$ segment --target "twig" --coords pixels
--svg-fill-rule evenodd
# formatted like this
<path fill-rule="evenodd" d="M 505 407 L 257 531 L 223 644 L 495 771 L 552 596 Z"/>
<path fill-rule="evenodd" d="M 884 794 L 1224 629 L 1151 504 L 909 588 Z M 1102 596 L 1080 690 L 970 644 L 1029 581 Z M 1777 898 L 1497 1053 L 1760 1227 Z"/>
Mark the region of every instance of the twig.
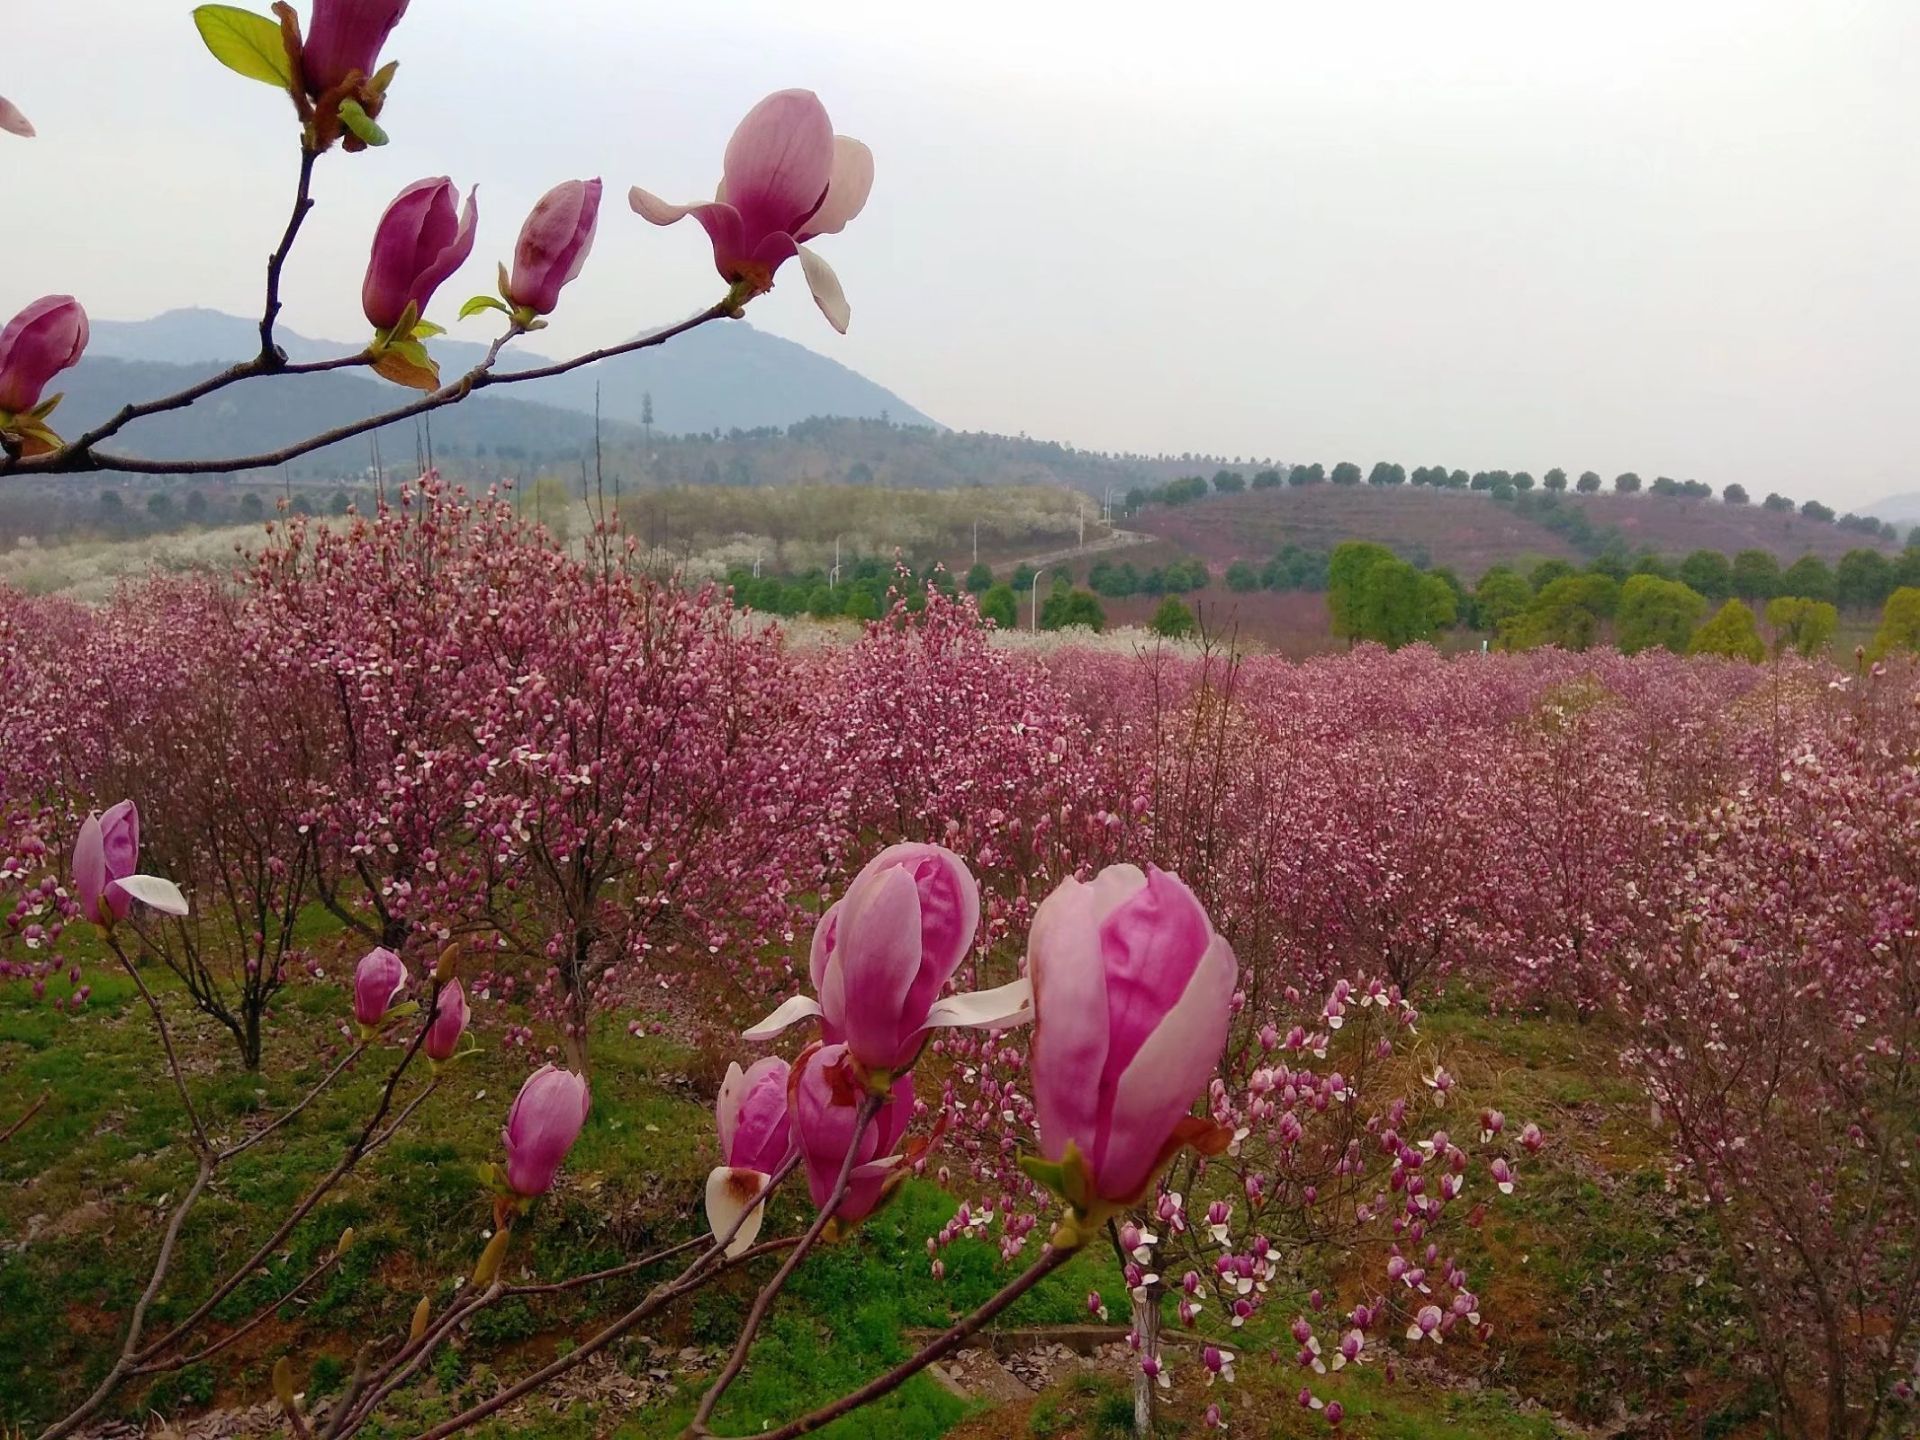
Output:
<path fill-rule="evenodd" d="M 0 1144 L 9 1140 L 29 1123 L 41 1109 L 45 1107 L 51 1096 L 51 1090 L 45 1090 L 34 1102 L 16 1121 L 0 1133 Z"/>
<path fill-rule="evenodd" d="M 412 1440 L 441 1440 L 475 1424 L 578 1365 L 671 1302 L 735 1266 L 798 1244 L 798 1237 L 785 1237 L 753 1246 L 736 1257 L 723 1259 L 709 1268 L 702 1268 L 712 1251 L 700 1258 L 673 1283 L 655 1289 L 637 1306 L 572 1351 L 500 1393 L 417 1436 Z"/>
<path fill-rule="evenodd" d="M 511 331 L 496 340 L 486 359 L 455 381 L 438 390 L 390 410 L 273 450 L 246 456 L 193 460 L 162 460 L 99 452 L 77 441 L 45 456 L 13 458 L 0 456 L 0 475 L 113 472 L 179 475 L 233 472 L 276 467 L 325 447 L 464 400 L 474 392 L 494 385 L 509 385 L 559 375 L 600 360 L 655 347 L 707 323 L 733 314 L 738 304 L 731 295 L 688 319 L 634 340 L 533 369 L 498 374 L 490 368 L 505 342 L 518 332 Z"/>
<path fill-rule="evenodd" d="M 315 1282 L 328 1273 L 339 1263 L 340 1256 L 337 1249 L 311 1271 L 291 1290 L 262 1307 L 256 1314 L 234 1330 L 200 1351 L 173 1360 L 136 1366 L 130 1373 L 140 1375 L 170 1371 L 202 1362 L 235 1343 L 263 1323 L 280 1309 L 295 1300 Z"/>
<path fill-rule="evenodd" d="M 893 1391 L 921 1370 L 960 1347 L 972 1335 L 1075 1254 L 1075 1250 L 1050 1248 L 1029 1268 L 968 1317 L 959 1322 L 912 1357 L 862 1387 L 805 1416 L 755 1438 L 758 1440 L 795 1440 Z"/>
<path fill-rule="evenodd" d="M 808 1231 L 772 1278 L 760 1289 L 725 1367 L 706 1392 L 684 1434 L 687 1438 L 706 1435 L 708 1423 L 720 1399 L 744 1368 L 752 1343 L 774 1301 L 795 1269 L 823 1233 L 846 1196 L 853 1170 L 858 1163 L 859 1144 L 880 1106 L 882 1098 L 868 1093 L 860 1102 L 847 1152 L 834 1186 Z"/>
<path fill-rule="evenodd" d="M 219 1153 L 217 1159 L 222 1162 L 232 1159 L 266 1138 L 283 1125 L 297 1116 L 348 1067 L 366 1050 L 366 1043 L 362 1042 L 346 1055 L 300 1102 L 262 1129 L 241 1142 Z"/>
<path fill-rule="evenodd" d="M 688 1240 L 636 1260 L 611 1268 L 553 1283 L 507 1286 L 503 1293 L 508 1296 L 525 1296 L 561 1293 L 602 1281 L 621 1277 L 652 1266 L 690 1250 L 709 1244 L 710 1236 L 696 1235 Z"/>
<path fill-rule="evenodd" d="M 189 1121 L 197 1150 L 211 1159 L 215 1153 L 188 1092 L 171 1038 L 171 1033 L 157 1000 L 113 931 L 109 928 L 104 931 L 109 946 L 135 984 L 146 1003 L 156 1024 L 171 1074 Z"/>
<path fill-rule="evenodd" d="M 279 355 L 274 339 L 274 328 L 281 305 L 279 290 L 283 267 L 292 249 L 304 220 L 313 207 L 311 181 L 318 153 L 303 142 L 295 203 L 279 245 L 270 256 L 267 265 L 265 302 L 259 332 L 262 361 Z"/>

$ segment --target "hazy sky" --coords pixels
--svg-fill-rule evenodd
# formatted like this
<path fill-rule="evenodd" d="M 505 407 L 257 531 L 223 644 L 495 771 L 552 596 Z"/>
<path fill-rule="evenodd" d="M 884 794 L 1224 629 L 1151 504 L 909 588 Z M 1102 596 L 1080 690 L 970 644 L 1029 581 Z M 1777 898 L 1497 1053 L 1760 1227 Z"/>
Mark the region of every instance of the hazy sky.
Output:
<path fill-rule="evenodd" d="M 822 241 L 855 306 L 852 334 L 835 337 L 790 266 L 753 321 L 850 364 L 951 425 L 1058 438 L 1086 447 L 1533 469 L 1634 469 L 1859 504 L 1920 483 L 1920 4 L 1913 0 L 1681 0 L 1143 5 L 981 0 L 946 6 L 757 0 L 415 0 L 388 53 L 401 59 L 384 151 L 323 161 L 317 210 L 290 269 L 288 322 L 310 335 L 359 337 L 358 284 L 373 220 L 397 189 L 423 174 L 481 183 L 481 238 L 469 270 L 443 287 L 438 320 L 489 281 L 533 198 L 560 178 L 603 175 L 608 200 L 594 257 L 538 348 L 554 354 L 618 339 L 711 301 L 719 287 L 697 227 L 654 230 L 625 206 L 631 183 L 678 200 L 709 195 L 732 124 L 769 89 L 807 85 L 877 154 L 872 204 L 847 234 Z M 0 135 L 0 312 L 49 290 L 78 293 L 96 316 L 129 319 L 190 303 L 249 313 L 291 194 L 295 138 L 287 101 L 220 69 L 201 51 L 183 0 L 1 0 L 0 86 L 40 127 L 32 143 Z"/>

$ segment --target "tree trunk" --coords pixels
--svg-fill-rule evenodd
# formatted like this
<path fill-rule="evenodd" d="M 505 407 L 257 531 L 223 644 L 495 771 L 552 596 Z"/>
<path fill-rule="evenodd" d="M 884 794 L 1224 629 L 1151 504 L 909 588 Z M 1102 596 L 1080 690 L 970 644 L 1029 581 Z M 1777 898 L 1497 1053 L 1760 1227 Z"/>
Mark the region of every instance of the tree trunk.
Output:
<path fill-rule="evenodd" d="M 1156 1281 L 1145 1287 L 1147 1299 L 1133 1301 L 1133 1323 L 1139 1340 L 1141 1360 L 1158 1354 L 1161 1314 L 1162 1285 Z M 1134 1433 L 1138 1440 L 1145 1440 L 1154 1434 L 1157 1379 L 1148 1375 L 1143 1367 L 1137 1366 L 1134 1379 Z"/>

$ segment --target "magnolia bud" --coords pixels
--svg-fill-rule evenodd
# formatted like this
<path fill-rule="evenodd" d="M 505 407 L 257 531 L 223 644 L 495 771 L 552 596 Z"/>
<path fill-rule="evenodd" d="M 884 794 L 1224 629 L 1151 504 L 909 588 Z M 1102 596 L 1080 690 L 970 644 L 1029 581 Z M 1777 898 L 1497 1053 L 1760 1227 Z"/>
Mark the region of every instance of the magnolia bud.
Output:
<path fill-rule="evenodd" d="M 346 1255 L 350 1249 L 354 1238 L 354 1228 L 350 1226 L 344 1229 L 336 1245 L 335 1256 L 336 1260 Z"/>
<path fill-rule="evenodd" d="M 431 1312 L 431 1306 L 429 1298 L 423 1295 L 415 1308 L 410 1328 L 409 1342 L 418 1342 L 426 1333 Z"/>
<path fill-rule="evenodd" d="M 437 960 L 433 974 L 434 980 L 443 985 L 452 980 L 457 972 L 460 945 L 458 941 L 453 941 L 443 948 Z"/>
<path fill-rule="evenodd" d="M 479 1288 L 492 1284 L 500 1269 L 512 1234 L 509 1228 L 503 1227 L 497 1231 L 484 1250 L 472 1276 L 472 1284 Z"/>
<path fill-rule="evenodd" d="M 293 1385 L 291 1364 L 289 1358 L 283 1355 L 275 1363 L 272 1373 L 272 1385 L 275 1396 L 286 1411 L 292 1413 L 296 1408 L 296 1397 Z"/>

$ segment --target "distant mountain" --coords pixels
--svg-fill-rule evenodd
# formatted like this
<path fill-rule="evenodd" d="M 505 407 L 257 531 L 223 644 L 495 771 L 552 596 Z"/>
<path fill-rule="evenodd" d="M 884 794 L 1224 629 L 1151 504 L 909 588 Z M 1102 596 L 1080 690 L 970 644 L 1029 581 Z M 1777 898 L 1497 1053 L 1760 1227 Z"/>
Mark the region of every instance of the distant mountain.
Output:
<path fill-rule="evenodd" d="M 932 419 L 891 392 L 842 365 L 803 346 L 757 330 L 743 320 L 708 324 L 659 348 L 623 356 L 561 376 L 530 382 L 512 392 L 518 399 L 592 415 L 598 385 L 603 417 L 641 424 L 645 396 L 651 394 L 657 431 L 682 434 L 788 425 L 812 417 L 889 418 L 901 424 L 939 427 Z M 203 370 L 249 357 L 257 351 L 257 322 L 211 309 L 176 309 L 142 321 L 93 321 L 89 357 L 195 366 Z M 305 361 L 348 353 L 356 342 L 317 341 L 281 328 L 275 336 L 292 360 Z M 485 345 L 442 337 L 430 345 L 448 376 L 470 367 L 484 356 Z M 550 363 L 550 358 L 515 346 L 504 351 L 500 369 L 511 371 Z"/>
<path fill-rule="evenodd" d="M 1864 508 L 1863 512 L 1903 527 L 1920 522 L 1920 492 L 1906 492 L 1886 497 Z"/>

